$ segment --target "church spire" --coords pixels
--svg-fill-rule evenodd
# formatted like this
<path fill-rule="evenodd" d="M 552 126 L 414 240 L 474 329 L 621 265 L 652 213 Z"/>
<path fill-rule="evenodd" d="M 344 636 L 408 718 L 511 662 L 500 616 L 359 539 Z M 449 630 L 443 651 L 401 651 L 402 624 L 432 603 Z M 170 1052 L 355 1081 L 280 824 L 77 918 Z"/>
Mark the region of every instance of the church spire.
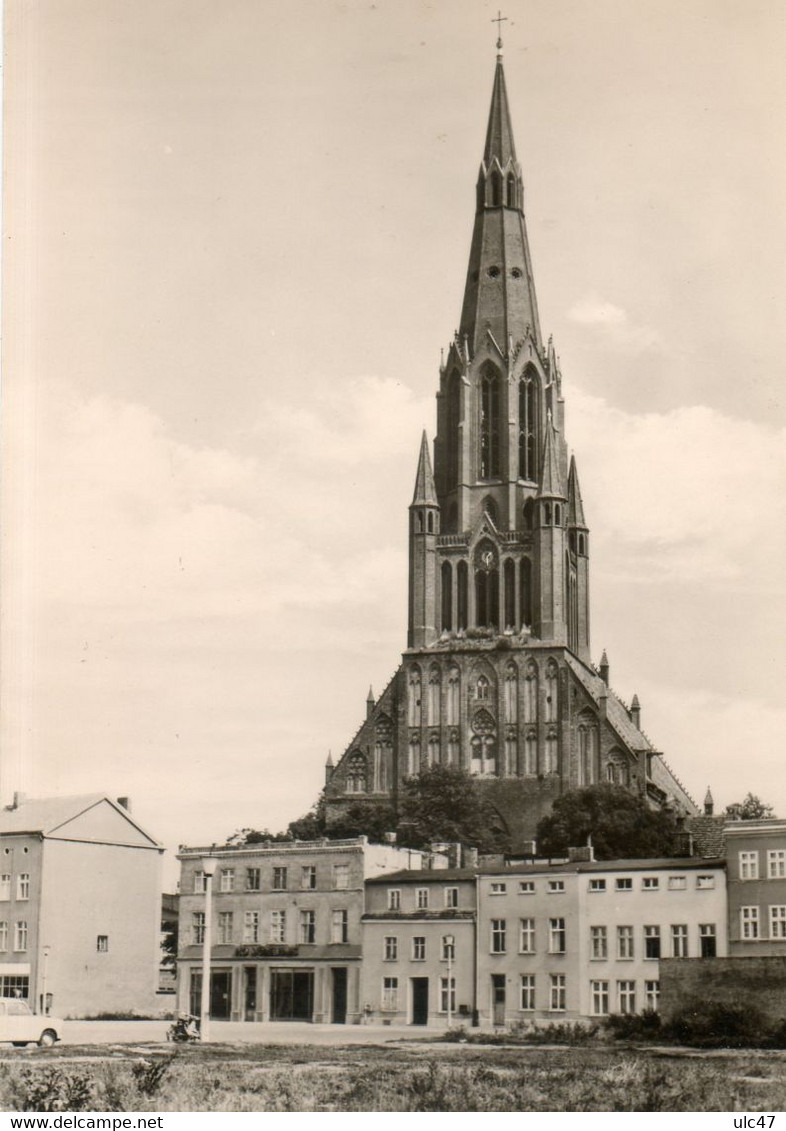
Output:
<path fill-rule="evenodd" d="M 429 505 L 434 506 L 438 505 L 437 496 L 431 462 L 426 431 L 423 432 L 417 470 L 415 487 L 412 505 Z"/>
<path fill-rule="evenodd" d="M 543 349 L 523 207 L 523 187 L 521 169 L 516 157 L 502 58 L 498 54 L 484 149 L 477 185 L 476 213 L 459 334 L 460 339 L 467 338 L 473 357 L 490 335 L 504 352 L 511 340 L 515 345 L 531 335 L 539 352 Z"/>

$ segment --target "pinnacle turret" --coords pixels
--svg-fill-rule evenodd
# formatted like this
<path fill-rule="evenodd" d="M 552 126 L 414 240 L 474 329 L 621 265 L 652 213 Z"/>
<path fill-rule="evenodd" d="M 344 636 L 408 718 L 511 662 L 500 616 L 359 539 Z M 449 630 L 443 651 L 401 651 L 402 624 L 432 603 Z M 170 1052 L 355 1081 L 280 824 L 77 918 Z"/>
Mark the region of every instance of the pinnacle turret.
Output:
<path fill-rule="evenodd" d="M 570 527 L 586 529 L 586 525 L 575 457 L 571 456 L 568 480 L 568 523 Z"/>
<path fill-rule="evenodd" d="M 424 429 L 422 438 L 412 505 L 422 505 L 437 506 L 438 502 L 431 461 L 426 431 Z"/>
<path fill-rule="evenodd" d="M 557 435 L 550 413 L 546 425 L 541 477 L 538 492 L 538 497 L 547 497 L 566 498 L 565 489 L 559 463 L 557 439 Z"/>

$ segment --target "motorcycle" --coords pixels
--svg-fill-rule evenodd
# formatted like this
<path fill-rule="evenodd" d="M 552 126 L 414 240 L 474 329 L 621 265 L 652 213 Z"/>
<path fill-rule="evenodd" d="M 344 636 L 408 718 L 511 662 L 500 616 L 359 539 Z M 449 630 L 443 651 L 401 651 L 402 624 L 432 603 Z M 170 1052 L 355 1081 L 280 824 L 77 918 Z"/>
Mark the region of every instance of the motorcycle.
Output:
<path fill-rule="evenodd" d="M 200 1040 L 200 1030 L 201 1026 L 200 1019 L 193 1015 L 182 1015 L 175 1019 L 167 1032 L 167 1040 L 177 1043 L 183 1043 L 196 1042 Z"/>

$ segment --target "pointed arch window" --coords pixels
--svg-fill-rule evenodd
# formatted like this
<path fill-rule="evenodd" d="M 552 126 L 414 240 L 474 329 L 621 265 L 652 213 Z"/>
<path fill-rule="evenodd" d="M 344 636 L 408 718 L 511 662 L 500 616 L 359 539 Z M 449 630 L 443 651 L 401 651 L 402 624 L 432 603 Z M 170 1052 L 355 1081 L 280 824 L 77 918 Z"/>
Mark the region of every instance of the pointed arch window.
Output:
<path fill-rule="evenodd" d="M 499 476 L 500 472 L 500 383 L 496 371 L 489 367 L 483 373 L 480 385 L 480 477 L 485 479 Z"/>
<path fill-rule="evenodd" d="M 511 662 L 506 666 L 504 681 L 504 721 L 507 723 L 515 723 L 517 719 L 518 672 L 515 663 Z"/>
<path fill-rule="evenodd" d="M 486 496 L 483 501 L 482 508 L 484 512 L 495 526 L 498 526 L 498 511 L 496 503 L 491 496 Z"/>
<path fill-rule="evenodd" d="M 447 415 L 447 441 L 446 445 L 448 490 L 454 489 L 458 481 L 459 444 L 459 429 L 461 418 L 461 379 L 458 371 L 454 371 L 450 378 L 448 388 Z"/>
<path fill-rule="evenodd" d="M 448 765 L 458 766 L 460 758 L 459 736 L 457 730 L 451 730 L 448 735 L 447 748 L 447 755 L 446 760 Z"/>
<path fill-rule="evenodd" d="M 547 773 L 556 773 L 558 769 L 558 740 L 556 730 L 552 728 L 547 732 L 545 747 L 545 760 L 544 771 Z"/>
<path fill-rule="evenodd" d="M 507 179 L 507 208 L 516 208 L 516 184 L 515 179 L 512 173 L 509 173 Z"/>
<path fill-rule="evenodd" d="M 592 717 L 582 716 L 578 728 L 578 782 L 581 787 L 593 784 L 595 777 L 595 761 L 597 746 L 597 729 Z"/>
<path fill-rule="evenodd" d="M 413 726 L 421 726 L 421 676 L 419 667 L 414 667 L 410 670 L 408 682 L 408 725 Z"/>
<path fill-rule="evenodd" d="M 427 513 L 427 533 L 434 533 L 434 514 L 432 510 Z"/>
<path fill-rule="evenodd" d="M 495 776 L 497 771 L 496 740 L 493 735 L 474 735 L 471 741 L 471 771 L 474 776 Z"/>
<path fill-rule="evenodd" d="M 349 759 L 346 783 L 346 792 L 351 793 L 362 793 L 366 792 L 367 773 L 366 758 L 362 752 L 356 751 L 351 755 Z"/>
<path fill-rule="evenodd" d="M 519 478 L 536 481 L 538 476 L 537 453 L 539 384 L 535 370 L 528 366 L 519 382 Z"/>
<path fill-rule="evenodd" d="M 513 560 L 507 559 L 504 565 L 504 623 L 506 629 L 514 629 L 516 625 L 515 590 L 515 564 Z"/>
<path fill-rule="evenodd" d="M 491 692 L 490 681 L 486 675 L 481 674 L 477 680 L 475 690 L 475 698 L 479 701 L 486 701 L 490 700 L 490 690 Z"/>
<path fill-rule="evenodd" d="M 459 720 L 460 673 L 458 667 L 452 666 L 448 673 L 447 688 L 446 719 L 448 726 L 458 726 Z"/>
<path fill-rule="evenodd" d="M 442 563 L 441 572 L 441 626 L 444 631 L 452 631 L 452 615 L 453 585 L 452 587 L 453 573 L 451 562 L 446 561 Z"/>
<path fill-rule="evenodd" d="M 457 628 L 460 632 L 468 627 L 468 565 L 466 561 L 459 561 L 457 568 Z"/>
<path fill-rule="evenodd" d="M 407 776 L 412 777 L 417 775 L 420 771 L 420 740 L 419 735 L 415 734 L 410 736 L 408 748 Z"/>
<path fill-rule="evenodd" d="M 525 503 L 523 509 L 523 525 L 525 531 L 531 531 L 533 528 L 533 519 L 534 503 L 532 498 L 528 498 Z"/>
<path fill-rule="evenodd" d="M 428 695 L 428 717 L 427 721 L 429 726 L 440 726 L 441 693 L 441 675 L 439 667 L 433 664 L 429 670 Z"/>
<path fill-rule="evenodd" d="M 518 772 L 517 761 L 517 742 L 515 729 L 511 729 L 506 733 L 505 742 L 505 757 L 503 769 L 503 776 L 512 777 L 516 777 Z"/>
<path fill-rule="evenodd" d="M 440 740 L 438 734 L 432 734 L 429 739 L 428 746 L 428 764 L 432 766 L 440 764 Z"/>
<path fill-rule="evenodd" d="M 475 575 L 475 593 L 476 597 L 475 618 L 477 627 L 499 628 L 499 573 L 497 569 L 477 569 Z"/>
<path fill-rule="evenodd" d="M 499 207 L 502 203 L 502 178 L 500 173 L 496 170 L 492 173 L 491 182 L 491 203 L 493 207 Z"/>
<path fill-rule="evenodd" d="M 550 660 L 547 667 L 546 676 L 546 695 L 545 718 L 546 722 L 553 722 L 557 720 L 558 716 L 558 670 L 557 665 L 554 660 Z"/>
<path fill-rule="evenodd" d="M 537 762 L 537 736 L 535 730 L 529 730 L 525 736 L 525 744 L 524 771 L 525 775 L 532 776 L 536 775 L 538 771 Z"/>
<path fill-rule="evenodd" d="M 530 559 L 525 557 L 521 559 L 520 568 L 520 613 L 522 626 L 531 627 L 533 616 L 532 587 L 532 568 Z"/>
<path fill-rule="evenodd" d="M 538 690 L 538 672 L 537 667 L 533 661 L 529 661 L 526 668 L 524 694 L 524 718 L 527 723 L 533 723 L 537 721 Z"/>
<path fill-rule="evenodd" d="M 542 524 L 545 528 L 551 526 L 551 504 L 547 502 L 543 503 L 542 520 Z"/>

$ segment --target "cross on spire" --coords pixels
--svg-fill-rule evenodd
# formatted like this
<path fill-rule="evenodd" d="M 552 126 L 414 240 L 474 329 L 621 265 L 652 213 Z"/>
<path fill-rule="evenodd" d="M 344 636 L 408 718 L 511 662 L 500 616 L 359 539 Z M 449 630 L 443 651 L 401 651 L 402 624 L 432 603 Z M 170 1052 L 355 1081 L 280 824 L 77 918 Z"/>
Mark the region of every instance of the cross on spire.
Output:
<path fill-rule="evenodd" d="M 507 17 L 502 17 L 500 9 L 498 12 L 498 16 L 490 21 L 497 23 L 498 29 L 497 50 L 501 50 L 503 45 L 501 34 L 501 26 L 502 22 L 507 22 Z"/>

